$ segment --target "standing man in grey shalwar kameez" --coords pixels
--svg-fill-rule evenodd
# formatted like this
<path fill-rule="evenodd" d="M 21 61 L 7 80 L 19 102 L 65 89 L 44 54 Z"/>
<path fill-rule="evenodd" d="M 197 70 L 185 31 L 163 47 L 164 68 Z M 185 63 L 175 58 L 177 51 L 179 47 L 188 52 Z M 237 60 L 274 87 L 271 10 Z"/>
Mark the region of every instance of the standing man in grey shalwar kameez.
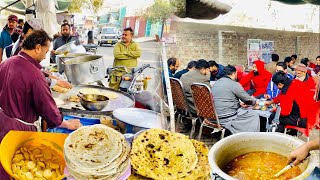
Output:
<path fill-rule="evenodd" d="M 225 76 L 220 79 L 214 84 L 212 88 L 212 92 L 216 109 L 221 125 L 227 129 L 231 131 L 232 134 L 242 132 L 260 132 L 260 122 L 259 115 L 251 109 L 246 109 L 241 107 L 246 107 L 249 105 L 254 105 L 259 102 L 254 98 L 250 96 L 246 93 L 241 85 L 237 81 L 236 67 L 229 65 L 224 68 Z M 245 103 L 240 104 L 239 100 Z"/>

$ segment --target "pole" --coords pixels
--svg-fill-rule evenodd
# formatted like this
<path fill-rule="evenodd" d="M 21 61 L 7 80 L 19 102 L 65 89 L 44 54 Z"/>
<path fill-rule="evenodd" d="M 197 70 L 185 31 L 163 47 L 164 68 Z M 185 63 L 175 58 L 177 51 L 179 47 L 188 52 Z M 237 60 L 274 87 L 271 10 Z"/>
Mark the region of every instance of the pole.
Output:
<path fill-rule="evenodd" d="M 26 18 L 25 21 L 27 21 L 33 19 L 34 19 L 34 14 L 26 14 L 25 17 Z M 33 0 L 26 0 L 26 6 L 25 4 L 26 8 L 27 8 L 31 7 L 33 4 Z"/>
<path fill-rule="evenodd" d="M 168 102 L 169 111 L 170 121 L 170 130 L 173 132 L 175 132 L 175 128 L 174 109 L 172 95 L 171 87 L 170 82 L 168 68 L 167 62 L 166 47 L 165 42 L 163 42 L 162 45 L 162 59 L 164 75 L 165 85 L 167 94 Z"/>

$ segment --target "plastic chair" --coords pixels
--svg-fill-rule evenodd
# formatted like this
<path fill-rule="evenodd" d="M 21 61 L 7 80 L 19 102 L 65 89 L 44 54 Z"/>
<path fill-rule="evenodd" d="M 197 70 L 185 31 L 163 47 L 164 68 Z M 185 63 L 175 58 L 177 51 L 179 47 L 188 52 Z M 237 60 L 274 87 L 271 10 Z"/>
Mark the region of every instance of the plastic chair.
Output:
<path fill-rule="evenodd" d="M 170 82 L 172 94 L 173 103 L 174 103 L 176 110 L 177 115 L 178 113 L 177 123 L 176 127 L 178 127 L 180 121 L 182 121 L 183 116 L 184 118 L 192 120 L 192 126 L 190 134 L 190 136 L 188 137 L 192 138 L 195 131 L 196 122 L 198 118 L 197 117 L 193 117 L 190 111 L 186 96 L 184 91 L 183 86 L 180 80 L 176 78 L 170 77 Z"/>
<path fill-rule="evenodd" d="M 191 86 L 191 91 L 193 99 L 194 104 L 197 112 L 197 114 L 201 122 L 198 138 L 199 142 L 201 140 L 202 130 L 203 130 L 203 126 L 214 129 L 212 133 L 218 132 L 222 130 L 220 138 L 221 140 L 224 136 L 225 132 L 225 128 L 221 126 L 215 109 L 213 98 L 210 88 L 206 85 L 201 83 L 193 83 Z"/>
<path fill-rule="evenodd" d="M 285 130 L 284 132 L 286 135 L 287 129 L 293 129 L 297 130 L 303 134 L 307 137 L 307 141 L 309 141 L 310 132 L 318 125 L 319 125 L 320 107 L 320 101 L 316 102 L 317 110 L 318 111 L 309 113 L 308 117 L 307 118 L 307 123 L 306 128 L 298 127 L 299 126 L 287 125 L 285 126 Z M 316 114 L 314 117 L 313 113 L 317 113 Z"/>

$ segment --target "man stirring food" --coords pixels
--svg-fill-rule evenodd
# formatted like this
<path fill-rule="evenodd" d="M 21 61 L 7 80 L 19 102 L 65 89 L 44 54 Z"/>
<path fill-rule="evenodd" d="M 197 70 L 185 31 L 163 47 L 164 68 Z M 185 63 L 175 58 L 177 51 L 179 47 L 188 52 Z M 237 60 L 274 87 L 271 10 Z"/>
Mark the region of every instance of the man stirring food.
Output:
<path fill-rule="evenodd" d="M 80 127 L 81 125 L 80 121 L 75 119 L 67 121 L 63 120 L 63 116 L 57 107 L 45 78 L 42 72 L 40 63 L 45 57 L 47 52 L 48 52 L 51 39 L 45 31 L 41 30 L 34 30 L 23 42 L 21 51 L 17 56 L 13 56 L 3 63 L 0 64 L 0 125 L 0 143 L 3 138 L 10 130 L 29 131 L 36 131 L 40 128 L 37 120 L 40 115 L 47 123 L 47 127 L 59 127 L 74 130 Z M 1 180 L 8 180 L 9 176 L 0 165 L 0 174 Z"/>

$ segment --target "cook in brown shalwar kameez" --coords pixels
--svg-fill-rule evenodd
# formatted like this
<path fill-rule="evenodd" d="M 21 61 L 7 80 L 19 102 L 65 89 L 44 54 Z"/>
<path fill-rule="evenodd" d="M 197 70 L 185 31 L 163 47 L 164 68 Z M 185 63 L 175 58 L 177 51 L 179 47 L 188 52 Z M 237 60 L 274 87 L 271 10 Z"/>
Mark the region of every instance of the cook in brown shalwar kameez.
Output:
<path fill-rule="evenodd" d="M 50 43 L 50 39 L 46 32 L 42 30 L 37 30 L 27 37 L 23 43 L 22 48 L 23 49 L 17 56 L 13 56 L 3 63 L 0 64 L 0 126 L 0 143 L 3 138 L 10 130 L 31 131 L 37 131 L 36 127 L 32 125 L 40 116 L 46 120 L 48 127 L 57 127 L 57 126 L 70 129 L 76 129 L 81 125 L 79 120 L 67 121 L 63 121 L 63 117 L 56 105 L 48 85 L 42 72 L 40 62 L 44 59 L 46 54 L 48 51 Z M 10 179 L 8 175 L 0 165 L 0 179 L 5 180 Z M 28 125 L 24 123 L 31 123 Z"/>

